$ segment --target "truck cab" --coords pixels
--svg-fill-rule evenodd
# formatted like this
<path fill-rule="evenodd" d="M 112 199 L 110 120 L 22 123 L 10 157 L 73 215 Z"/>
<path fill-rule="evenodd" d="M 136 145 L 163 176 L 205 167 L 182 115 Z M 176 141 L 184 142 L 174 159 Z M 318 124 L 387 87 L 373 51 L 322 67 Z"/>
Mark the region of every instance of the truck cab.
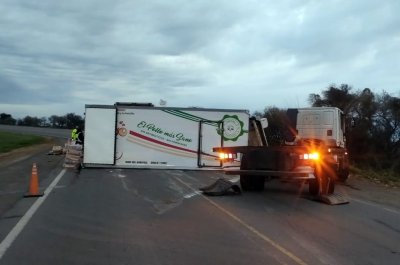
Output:
<path fill-rule="evenodd" d="M 288 109 L 287 113 L 291 126 L 295 129 L 296 139 L 311 140 L 322 140 L 326 146 L 330 147 L 345 148 L 345 139 L 344 135 L 345 131 L 343 113 L 340 109 L 333 107 L 317 107 L 311 108 Z"/>
<path fill-rule="evenodd" d="M 321 148 L 326 150 L 326 157 L 335 172 L 335 176 L 336 180 L 341 181 L 347 180 L 349 173 L 348 152 L 346 151 L 344 113 L 339 108 L 333 107 L 313 107 L 309 108 L 288 109 L 287 114 L 294 139 L 295 144 L 300 146 L 315 145 L 324 146 Z"/>
<path fill-rule="evenodd" d="M 265 180 L 270 180 L 275 178 L 305 181 L 309 183 L 309 192 L 313 195 L 323 196 L 333 194 L 336 181 L 344 181 L 348 178 L 349 170 L 348 157 L 345 145 L 343 113 L 340 109 L 332 107 L 315 107 L 313 108 L 287 109 L 287 132 L 285 142 L 279 145 L 269 146 L 267 141 L 254 141 L 259 144 L 250 143 L 246 146 L 240 146 L 213 148 L 214 152 L 223 153 L 222 159 L 227 160 L 232 157 L 241 157 L 239 170 L 226 170 L 226 174 L 239 174 L 242 190 L 263 190 Z M 249 128 L 249 141 L 253 138 L 262 139 L 264 135 L 264 126 L 256 125 Z"/>

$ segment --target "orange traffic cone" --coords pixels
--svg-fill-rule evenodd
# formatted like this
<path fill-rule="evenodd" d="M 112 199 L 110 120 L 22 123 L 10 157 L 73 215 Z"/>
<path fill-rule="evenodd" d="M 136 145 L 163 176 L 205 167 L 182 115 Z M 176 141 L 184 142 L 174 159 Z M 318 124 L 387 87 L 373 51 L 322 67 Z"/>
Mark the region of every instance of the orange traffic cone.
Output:
<path fill-rule="evenodd" d="M 36 163 L 34 163 L 32 169 L 29 188 L 28 193 L 25 194 L 24 197 L 39 197 L 44 195 L 44 193 L 40 193 L 39 190 L 39 184 L 38 173 L 36 165 Z"/>

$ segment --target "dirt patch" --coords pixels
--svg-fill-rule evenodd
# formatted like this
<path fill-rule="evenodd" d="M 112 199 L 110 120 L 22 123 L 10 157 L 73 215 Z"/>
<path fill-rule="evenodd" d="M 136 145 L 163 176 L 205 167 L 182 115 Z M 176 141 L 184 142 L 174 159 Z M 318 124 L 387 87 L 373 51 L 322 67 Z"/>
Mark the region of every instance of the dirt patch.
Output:
<path fill-rule="evenodd" d="M 54 145 L 57 145 L 57 142 L 53 139 L 46 139 L 48 140 L 44 143 L 30 146 L 16 149 L 6 153 L 1 153 L 0 156 L 0 167 L 5 167 L 9 165 L 24 159 L 37 153 L 41 152 L 45 150 L 49 150 L 50 151 Z"/>

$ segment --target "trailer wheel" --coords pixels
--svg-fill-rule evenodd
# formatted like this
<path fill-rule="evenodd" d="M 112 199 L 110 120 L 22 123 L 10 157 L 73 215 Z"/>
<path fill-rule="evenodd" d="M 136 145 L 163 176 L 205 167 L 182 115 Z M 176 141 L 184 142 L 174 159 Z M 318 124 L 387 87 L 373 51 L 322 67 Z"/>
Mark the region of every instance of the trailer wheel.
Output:
<path fill-rule="evenodd" d="M 240 175 L 240 182 L 242 190 L 247 191 L 263 191 L 264 189 L 265 178 L 264 176 L 252 175 Z M 250 169 L 248 163 L 247 157 L 244 155 L 242 158 L 242 160 L 240 168 L 241 170 L 245 170 Z"/>

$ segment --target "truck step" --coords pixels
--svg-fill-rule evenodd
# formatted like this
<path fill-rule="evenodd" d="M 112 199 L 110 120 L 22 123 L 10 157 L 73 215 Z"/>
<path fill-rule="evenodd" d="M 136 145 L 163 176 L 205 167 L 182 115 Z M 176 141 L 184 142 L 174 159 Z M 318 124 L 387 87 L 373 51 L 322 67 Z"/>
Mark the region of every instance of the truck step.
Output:
<path fill-rule="evenodd" d="M 233 182 L 229 180 L 223 178 L 219 178 L 219 179 L 210 185 L 205 187 L 204 187 L 198 189 L 203 192 L 203 194 L 211 196 L 234 195 L 237 194 L 241 194 L 241 190 L 239 185 L 237 182 Z"/>

